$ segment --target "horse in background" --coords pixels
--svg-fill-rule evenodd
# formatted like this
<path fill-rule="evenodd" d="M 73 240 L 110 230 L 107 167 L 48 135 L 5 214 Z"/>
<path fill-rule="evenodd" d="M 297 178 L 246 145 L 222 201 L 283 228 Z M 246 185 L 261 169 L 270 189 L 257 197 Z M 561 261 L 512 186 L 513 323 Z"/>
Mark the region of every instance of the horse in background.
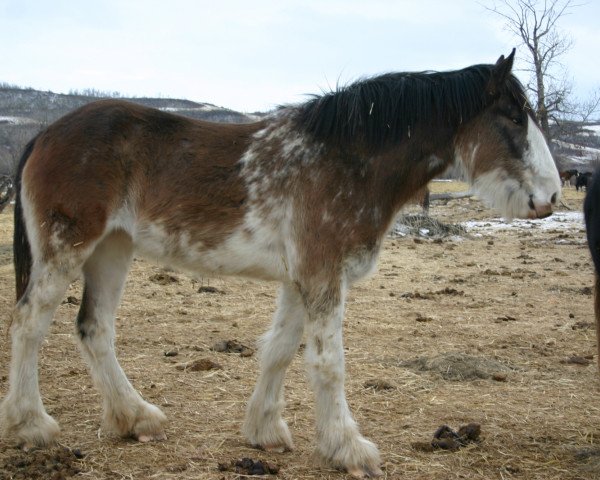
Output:
<path fill-rule="evenodd" d="M 576 181 L 576 190 L 578 191 L 581 189 L 582 192 L 585 188 L 586 192 L 588 190 L 588 186 L 591 180 L 592 176 L 592 172 L 580 172 L 577 174 Z"/>
<path fill-rule="evenodd" d="M 578 170 L 574 169 L 570 169 L 570 170 L 561 171 L 559 174 L 561 181 L 563 187 L 570 186 L 572 186 L 572 180 L 574 176 L 576 179 L 579 173 Z"/>
<path fill-rule="evenodd" d="M 60 434 L 57 422 L 45 411 L 39 391 L 37 363 L 39 348 L 69 284 L 82 275 L 85 288 L 76 321 L 77 337 L 93 379 L 103 399 L 105 424 L 122 436 L 145 441 L 166 439 L 165 416 L 159 408 L 145 401 L 128 381 L 115 356 L 114 319 L 134 252 L 194 273 L 244 276 L 281 282 L 281 288 L 272 326 L 261 340 L 260 373 L 247 407 L 243 430 L 249 444 L 268 450 L 292 450 L 292 436 L 282 416 L 285 372 L 306 335 L 305 362 L 315 396 L 317 453 L 328 463 L 359 477 L 381 475 L 380 458 L 376 445 L 362 436 L 346 401 L 342 326 L 346 294 L 351 285 L 374 270 L 385 236 L 401 207 L 432 179 L 453 165 L 461 166 L 476 192 L 507 217 L 543 218 L 551 214 L 560 197 L 561 180 L 520 81 L 511 73 L 515 51 L 491 65 L 476 65 L 450 72 L 392 73 L 365 79 L 297 105 L 283 107 L 257 123 L 238 125 L 199 121 L 121 101 L 101 101 L 84 106 L 55 122 L 28 144 L 20 162 L 16 182 L 14 249 L 17 301 L 11 320 L 12 351 L 8 392 L 0 407 L 2 433 L 25 448 L 52 444 Z"/>

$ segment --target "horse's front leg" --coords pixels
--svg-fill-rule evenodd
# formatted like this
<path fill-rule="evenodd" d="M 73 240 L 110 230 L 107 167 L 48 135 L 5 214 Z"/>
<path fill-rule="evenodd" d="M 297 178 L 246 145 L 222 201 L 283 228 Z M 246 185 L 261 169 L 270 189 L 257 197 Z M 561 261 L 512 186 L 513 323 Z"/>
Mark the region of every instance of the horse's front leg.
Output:
<path fill-rule="evenodd" d="M 381 476 L 379 452 L 374 444 L 362 436 L 352 416 L 345 397 L 344 386 L 344 377 L 345 373 L 342 331 L 345 292 L 336 286 L 328 291 L 320 290 L 317 296 L 311 298 L 310 293 L 306 301 L 308 315 L 306 326 L 306 351 L 305 358 L 312 385 L 316 395 L 317 451 L 322 458 L 335 467 L 344 469 L 357 478 Z"/>
<path fill-rule="evenodd" d="M 243 430 L 244 434 L 253 445 L 272 451 L 292 450 L 293 446 L 292 439 L 286 423 L 282 418 L 282 413 L 284 406 L 283 389 L 285 372 L 297 352 L 302 336 L 306 315 L 306 311 L 302 302 L 302 298 L 294 285 L 284 284 L 280 291 L 277 310 L 270 330 L 262 337 L 260 353 L 260 374 L 253 394 L 248 404 Z"/>

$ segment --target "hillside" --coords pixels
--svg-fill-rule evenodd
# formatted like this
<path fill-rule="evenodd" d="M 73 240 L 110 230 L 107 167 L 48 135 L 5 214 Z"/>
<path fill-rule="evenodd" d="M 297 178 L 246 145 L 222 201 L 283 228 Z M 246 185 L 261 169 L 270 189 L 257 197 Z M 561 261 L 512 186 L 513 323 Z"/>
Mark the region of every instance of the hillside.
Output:
<path fill-rule="evenodd" d="M 600 166 L 600 124 L 596 123 L 571 123 L 563 126 L 557 140 L 553 141 L 553 152 L 561 170 L 572 169 L 577 169 L 581 171 L 592 170 L 597 166 Z"/>
<path fill-rule="evenodd" d="M 89 92 L 69 94 L 62 94 L 0 85 L 0 174 L 10 174 L 14 169 L 24 145 L 42 128 L 69 112 L 88 103 L 102 98 L 115 97 L 97 92 Z M 182 99 L 152 98 L 136 98 L 117 97 L 125 100 L 193 118 L 216 122 L 237 123 L 245 123 L 260 119 L 262 113 L 246 114 L 220 107 L 207 103 L 200 103 Z"/>

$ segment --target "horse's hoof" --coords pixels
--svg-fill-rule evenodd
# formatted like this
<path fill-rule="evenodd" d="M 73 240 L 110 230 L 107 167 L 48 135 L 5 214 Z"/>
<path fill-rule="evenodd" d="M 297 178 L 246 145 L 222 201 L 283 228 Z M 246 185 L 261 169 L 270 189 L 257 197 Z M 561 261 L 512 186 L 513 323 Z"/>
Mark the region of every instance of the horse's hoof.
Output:
<path fill-rule="evenodd" d="M 40 447 L 34 444 L 28 442 L 22 443 L 24 444 L 19 445 L 19 447 L 23 452 L 28 453 L 29 453 L 36 450 L 40 448 Z"/>
<path fill-rule="evenodd" d="M 267 452 L 276 453 L 282 453 L 290 451 L 292 451 L 293 447 L 283 444 L 273 444 L 271 445 L 265 445 L 261 447 L 260 448 Z"/>
<path fill-rule="evenodd" d="M 161 433 L 150 435 L 152 434 L 142 434 L 137 437 L 137 440 L 142 443 L 148 443 L 154 441 L 163 441 L 167 439 L 166 433 L 162 432 Z"/>
<path fill-rule="evenodd" d="M 351 476 L 358 479 L 371 478 L 375 478 L 380 476 L 383 474 L 382 470 L 378 467 L 373 468 L 361 467 L 354 467 L 356 468 L 349 469 L 348 472 Z"/>

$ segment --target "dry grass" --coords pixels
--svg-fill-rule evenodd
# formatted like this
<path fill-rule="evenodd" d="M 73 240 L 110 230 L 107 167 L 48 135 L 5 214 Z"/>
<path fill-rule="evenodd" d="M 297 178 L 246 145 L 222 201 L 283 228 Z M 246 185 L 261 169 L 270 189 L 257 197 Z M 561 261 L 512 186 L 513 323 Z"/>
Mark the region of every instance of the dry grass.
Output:
<path fill-rule="evenodd" d="M 349 295 L 345 327 L 348 400 L 364 434 L 379 444 L 384 462 L 385 478 L 442 479 L 600 479 L 600 404 L 595 359 L 587 366 L 561 363 L 572 355 L 589 356 L 595 353 L 591 294 L 592 272 L 582 230 L 565 235 L 554 232 L 533 231 L 435 242 L 410 239 L 387 239 L 377 275 L 355 287 Z M 73 327 L 77 306 L 62 304 L 40 355 L 41 390 L 46 407 L 62 426 L 61 444 L 81 450 L 86 457 L 76 463 L 84 479 L 200 479 L 237 478 L 235 473 L 217 471 L 218 464 L 245 457 L 266 459 L 280 466 L 279 479 L 346 478 L 342 473 L 315 465 L 311 454 L 314 447 L 313 402 L 300 354 L 291 366 L 286 382 L 286 415 L 297 445 L 294 453 L 270 454 L 251 449 L 238 431 L 257 372 L 257 358 L 210 351 L 216 341 L 235 339 L 250 347 L 267 327 L 274 309 L 277 285 L 237 279 L 215 279 L 210 284 L 225 293 L 197 293 L 199 284 L 184 275 L 171 272 L 178 282 L 162 285 L 149 280 L 161 267 L 139 259 L 134 264 L 117 322 L 119 359 L 132 382 L 146 399 L 162 407 L 170 420 L 166 442 L 143 444 L 118 438 L 100 428 L 100 401 L 77 350 Z M 474 421 L 482 425 L 482 442 L 453 453 L 420 451 L 411 444 L 429 441 L 439 424 L 457 426 Z M 12 224 L 9 212 L 0 216 L 0 303 L 7 319 L 14 297 L 10 249 Z M 506 375 L 505 382 L 491 379 L 444 380 L 451 358 L 469 359 L 482 365 L 497 365 Z M 492 215 L 475 199 L 462 199 L 432 206 L 431 215 L 446 223 Z M 224 369 L 202 372 L 180 371 L 176 365 L 206 357 L 222 365 Z M 0 342 L 0 394 L 6 391 L 9 354 L 8 339 L 3 335 Z M 418 358 L 444 358 L 442 370 L 424 370 L 412 361 Z M 19 453 L 9 445 L 0 441 L 0 461 L 8 466 Z M 566 202 L 579 210 L 583 195 L 567 189 Z M 393 389 L 365 388 L 365 382 L 379 380 L 389 383 Z M 76 283 L 68 294 L 80 298 L 82 288 Z M 177 356 L 163 355 L 176 350 Z"/>

